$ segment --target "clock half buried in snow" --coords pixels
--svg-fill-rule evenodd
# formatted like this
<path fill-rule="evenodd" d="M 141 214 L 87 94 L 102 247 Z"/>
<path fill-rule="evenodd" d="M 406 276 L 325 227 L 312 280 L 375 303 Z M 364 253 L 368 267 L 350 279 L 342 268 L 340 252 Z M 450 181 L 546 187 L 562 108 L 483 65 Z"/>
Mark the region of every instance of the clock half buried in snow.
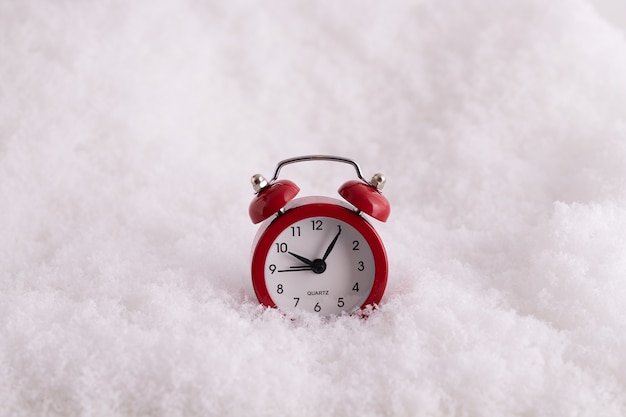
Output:
<path fill-rule="evenodd" d="M 352 313 L 369 305 L 375 305 L 381 300 L 387 283 L 388 265 L 386 252 L 380 237 L 370 223 L 363 217 L 363 213 L 384 222 L 390 214 L 390 206 L 387 200 L 381 193 L 385 180 L 381 174 L 375 174 L 369 183 L 364 179 L 358 166 L 353 160 L 333 156 L 313 155 L 287 159 L 278 163 L 274 176 L 269 182 L 261 175 L 252 176 L 252 181 L 256 194 L 248 210 L 253 223 L 263 223 L 253 242 L 251 268 L 253 288 L 260 303 L 286 311 L 301 309 L 325 316 Z M 333 198 L 317 196 L 294 199 L 300 189 L 290 180 L 277 180 L 282 166 L 298 162 L 319 160 L 347 163 L 354 167 L 359 179 L 348 181 L 339 188 L 338 192 L 350 205 Z"/>

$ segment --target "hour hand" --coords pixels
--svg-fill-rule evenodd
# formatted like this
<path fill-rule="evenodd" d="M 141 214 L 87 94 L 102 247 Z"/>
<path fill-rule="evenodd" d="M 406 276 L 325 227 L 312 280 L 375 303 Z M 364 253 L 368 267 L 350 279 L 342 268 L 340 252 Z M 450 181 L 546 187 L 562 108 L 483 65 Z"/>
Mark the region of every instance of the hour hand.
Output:
<path fill-rule="evenodd" d="M 289 251 L 288 252 L 288 253 L 305 264 L 311 266 L 313 265 L 313 261 L 310 260 L 304 257 Z"/>

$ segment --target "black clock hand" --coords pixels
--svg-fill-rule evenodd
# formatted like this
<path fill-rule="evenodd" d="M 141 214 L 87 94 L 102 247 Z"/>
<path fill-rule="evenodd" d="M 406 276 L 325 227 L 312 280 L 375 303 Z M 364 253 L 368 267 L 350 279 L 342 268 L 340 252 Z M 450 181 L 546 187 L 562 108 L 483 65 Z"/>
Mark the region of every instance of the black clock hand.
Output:
<path fill-rule="evenodd" d="M 301 265 L 303 266 L 290 266 L 289 269 L 278 270 L 277 272 L 286 272 L 305 271 L 312 271 L 312 267 L 311 266 L 307 266 Z"/>
<path fill-rule="evenodd" d="M 325 262 L 323 260 L 319 259 L 312 261 L 304 257 L 289 251 L 286 253 L 288 253 L 307 265 L 289 266 L 290 269 L 278 270 L 277 272 L 307 271 L 312 271 L 317 274 L 323 273 L 326 268 Z"/>
<path fill-rule="evenodd" d="M 332 241 L 326 250 L 322 258 L 323 261 L 325 261 L 327 257 L 328 257 L 335 245 L 340 235 L 342 230 L 340 225 L 338 225 L 339 230 L 337 234 Z"/>
<path fill-rule="evenodd" d="M 289 251 L 288 253 L 296 258 L 307 265 L 311 267 L 313 265 L 313 261 Z"/>
<path fill-rule="evenodd" d="M 326 269 L 326 262 L 321 259 L 317 259 L 309 266 L 306 265 L 290 266 L 289 269 L 279 270 L 276 272 L 282 272 L 303 271 L 311 271 L 315 273 L 315 274 L 319 274 L 323 273 Z"/>

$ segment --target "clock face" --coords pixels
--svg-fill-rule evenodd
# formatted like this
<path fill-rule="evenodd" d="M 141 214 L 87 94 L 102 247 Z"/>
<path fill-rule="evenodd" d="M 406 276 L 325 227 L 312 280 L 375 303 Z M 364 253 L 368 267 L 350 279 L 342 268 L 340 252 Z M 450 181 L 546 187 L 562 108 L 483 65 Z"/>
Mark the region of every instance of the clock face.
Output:
<path fill-rule="evenodd" d="M 287 311 L 301 309 L 327 316 L 351 312 L 365 305 L 378 302 L 386 285 L 387 261 L 380 239 L 370 224 L 357 214 L 343 206 L 331 204 L 309 204 L 296 207 L 287 211 L 270 224 L 259 240 L 253 255 L 253 282 L 257 295 L 262 303 Z"/>

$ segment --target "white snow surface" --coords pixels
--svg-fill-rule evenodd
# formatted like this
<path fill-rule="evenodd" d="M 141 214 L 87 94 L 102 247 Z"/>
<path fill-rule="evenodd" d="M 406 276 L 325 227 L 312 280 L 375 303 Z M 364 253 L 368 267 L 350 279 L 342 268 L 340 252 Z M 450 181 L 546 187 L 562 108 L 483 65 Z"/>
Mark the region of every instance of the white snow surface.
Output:
<path fill-rule="evenodd" d="M 622 416 L 626 412 L 626 33 L 583 0 L 354 1 L 68 1 L 0 1 L 0 416 Z M 248 178 L 258 172 L 270 177 L 278 160 L 304 154 L 329 154 L 355 158 L 367 176 L 381 170 L 389 179 L 384 191 L 393 209 L 387 224 L 371 220 L 386 244 L 391 268 L 383 303 L 368 318 L 342 317 L 326 320 L 305 314 L 293 320 L 259 306 L 250 283 L 249 256 L 256 229 L 246 213 L 253 194 Z M 301 185 L 301 195 L 335 195 L 337 187 L 356 176 L 351 166 L 324 162 L 285 166 L 280 175 Z"/>

